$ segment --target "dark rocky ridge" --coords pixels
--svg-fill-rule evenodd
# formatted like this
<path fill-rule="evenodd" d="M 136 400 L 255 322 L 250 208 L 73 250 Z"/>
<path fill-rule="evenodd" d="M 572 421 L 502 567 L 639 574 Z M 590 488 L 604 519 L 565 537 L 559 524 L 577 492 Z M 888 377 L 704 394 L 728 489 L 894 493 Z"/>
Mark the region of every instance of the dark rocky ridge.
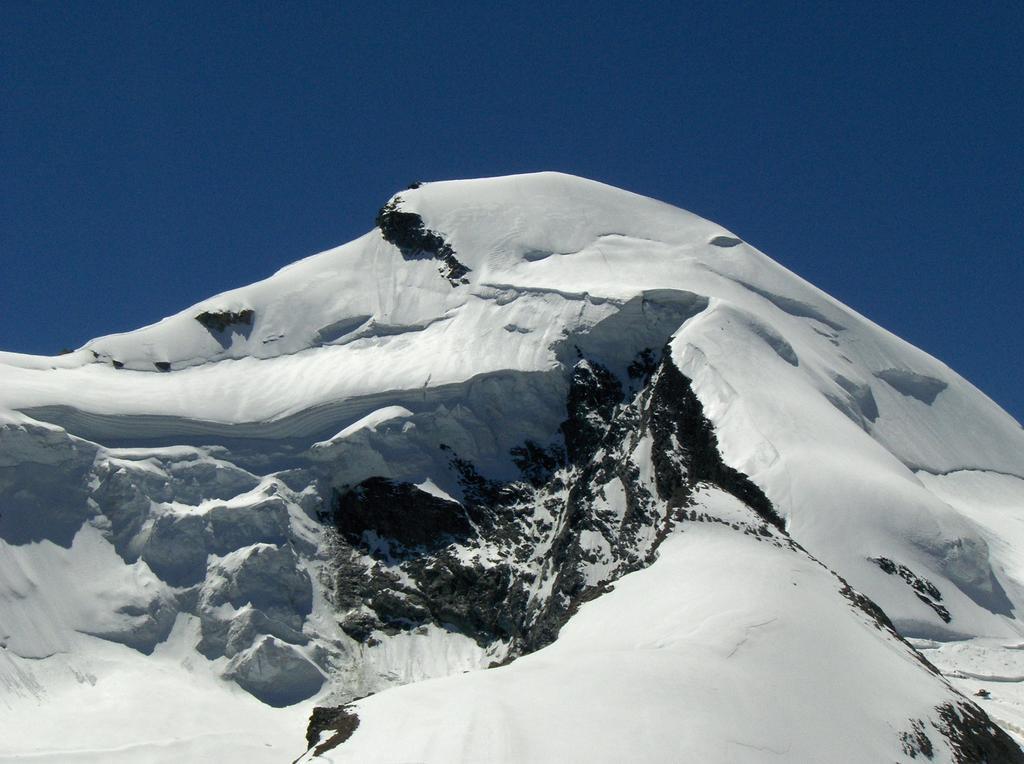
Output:
<path fill-rule="evenodd" d="M 1024 760 L 1024 753 L 1008 734 L 990 720 L 981 708 L 974 703 L 965 700 L 956 703 L 948 702 L 934 708 L 939 720 L 930 720 L 930 724 L 920 719 L 910 719 L 910 730 L 899 733 L 903 751 L 910 759 L 933 760 L 935 749 L 928 732 L 937 733 L 948 743 L 955 764 L 1021 764 Z"/>
<path fill-rule="evenodd" d="M 896 563 L 885 557 L 871 558 L 880 568 L 884 572 L 890 575 L 897 575 L 901 578 L 912 588 L 919 599 L 931 608 L 946 624 L 951 621 L 950 613 L 945 606 L 938 604 L 942 599 L 942 595 L 936 586 L 929 580 L 919 577 L 904 565 Z"/>
<path fill-rule="evenodd" d="M 571 371 L 565 418 L 560 430 L 565 447 L 528 442 L 513 450 L 512 459 L 522 472 L 519 481 L 495 481 L 480 475 L 475 466 L 442 444 L 462 490 L 462 506 L 424 493 L 414 486 L 372 477 L 336 495 L 331 518 L 336 533 L 332 595 L 346 633 L 365 642 L 378 629 L 386 633 L 432 623 L 467 634 L 484 647 L 499 642 L 509 644 L 509 655 L 519 655 L 549 644 L 581 603 L 605 590 L 612 580 L 652 563 L 658 545 L 673 523 L 688 521 L 693 491 L 698 483 L 716 485 L 752 507 L 750 531 L 764 538 L 782 532 L 782 523 L 767 497 L 744 476 L 723 464 L 712 428 L 687 380 L 664 350 L 660 361 L 647 349 L 635 357 L 630 373 L 645 380 L 641 389 L 627 402 L 623 385 L 612 371 L 594 360 L 580 359 Z M 650 442 L 654 485 L 644 480 L 634 454 L 643 442 Z M 626 508 L 621 515 L 604 503 L 608 490 L 622 490 Z M 368 571 L 357 559 L 368 554 L 376 561 Z M 583 539 L 601 538 L 600 549 Z"/>
<path fill-rule="evenodd" d="M 379 211 L 375 222 L 385 240 L 397 247 L 405 260 L 432 258 L 440 261 L 439 272 L 454 286 L 469 283 L 465 276 L 471 270 L 458 260 L 452 247 L 441 234 L 426 228 L 420 216 L 400 209 L 401 197 L 396 196 Z"/>
<path fill-rule="evenodd" d="M 933 726 L 949 742 L 956 764 L 1024 764 L 1024 751 L 974 703 L 965 700 L 958 703 L 946 703 L 935 708 L 942 722 Z"/>
<path fill-rule="evenodd" d="M 371 477 L 336 498 L 332 518 L 336 539 L 329 592 L 348 635 L 371 646 L 381 636 L 432 624 L 470 636 L 482 646 L 507 645 L 500 666 L 555 641 L 562 626 L 583 603 L 609 590 L 618 578 L 653 563 L 660 543 L 674 525 L 697 522 L 723 523 L 757 540 L 807 554 L 788 534 L 772 503 L 749 478 L 723 462 L 714 430 L 687 378 L 673 362 L 667 347 L 658 355 L 647 349 L 638 352 L 622 378 L 596 360 L 580 357 L 569 372 L 565 419 L 559 429 L 562 443 L 544 445 L 527 441 L 510 454 L 522 477 L 504 482 L 482 476 L 473 463 L 441 444 L 462 489 L 460 505 L 430 496 L 411 485 Z M 936 706 L 934 718 L 914 721 L 899 737 L 907 757 L 934 757 L 936 733 L 950 747 L 957 762 L 1024 762 L 1024 754 L 975 704 L 966 701 Z M 938 671 L 898 635 L 885 613 L 836 574 L 837 593 L 937 677 Z M 695 509 L 694 492 L 700 484 L 714 486 L 738 498 L 751 511 L 747 521 L 726 520 Z M 907 580 L 917 595 L 936 603 L 942 598 L 935 586 L 886 559 L 878 564 Z M 648 444 L 651 473 L 645 480 L 637 454 Z M 615 511 L 607 500 L 612 490 L 623 492 L 625 511 Z M 317 709 L 325 720 L 344 708 Z M 597 548 L 586 539 L 602 539 Z M 319 734 L 311 720 L 310 734 Z"/>
<path fill-rule="evenodd" d="M 765 494 L 746 476 L 725 464 L 721 456 L 712 424 L 704 415 L 702 406 L 693 391 L 691 382 L 673 363 L 663 363 L 654 386 L 649 422 L 655 440 L 654 457 L 660 498 L 673 502 L 681 491 L 685 494 L 697 482 L 707 482 L 720 487 L 749 506 L 766 522 L 784 532 L 784 523 Z M 682 459 L 686 464 L 685 480 L 680 479 L 680 471 L 665 461 Z M 670 360 L 667 348 L 664 355 Z"/>

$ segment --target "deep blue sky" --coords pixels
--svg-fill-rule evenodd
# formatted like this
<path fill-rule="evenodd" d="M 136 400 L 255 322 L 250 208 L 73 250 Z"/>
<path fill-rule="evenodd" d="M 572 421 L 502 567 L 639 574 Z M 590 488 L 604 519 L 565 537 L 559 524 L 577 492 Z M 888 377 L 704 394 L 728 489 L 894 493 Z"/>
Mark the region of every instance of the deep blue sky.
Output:
<path fill-rule="evenodd" d="M 32 3 L 9 0 L 0 6 L 0 236 L 0 349 L 47 353 L 157 320 L 215 292 L 259 279 L 294 260 L 368 231 L 380 204 L 411 181 L 555 169 L 594 178 L 677 204 L 723 224 L 812 282 L 959 370 L 1017 417 L 1024 420 L 1022 303 L 1024 220 L 1023 3 L 897 3 L 645 3 L 508 4 L 350 3 Z"/>

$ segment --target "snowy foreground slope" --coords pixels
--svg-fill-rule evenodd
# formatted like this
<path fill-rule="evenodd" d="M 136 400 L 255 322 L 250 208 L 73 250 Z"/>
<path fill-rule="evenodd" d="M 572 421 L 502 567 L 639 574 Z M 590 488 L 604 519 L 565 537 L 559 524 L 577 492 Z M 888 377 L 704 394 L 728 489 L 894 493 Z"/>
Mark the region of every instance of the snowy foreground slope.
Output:
<path fill-rule="evenodd" d="M 1024 761 L 1011 738 L 1024 728 L 1024 430 L 954 371 L 820 292 L 722 228 L 681 210 L 584 179 L 548 174 L 426 184 L 393 196 L 365 237 L 292 264 L 264 281 L 210 298 L 149 327 L 92 341 L 74 353 L 50 359 L 0 352 L 0 760 L 32 756 L 45 761 L 566 761 Z"/>

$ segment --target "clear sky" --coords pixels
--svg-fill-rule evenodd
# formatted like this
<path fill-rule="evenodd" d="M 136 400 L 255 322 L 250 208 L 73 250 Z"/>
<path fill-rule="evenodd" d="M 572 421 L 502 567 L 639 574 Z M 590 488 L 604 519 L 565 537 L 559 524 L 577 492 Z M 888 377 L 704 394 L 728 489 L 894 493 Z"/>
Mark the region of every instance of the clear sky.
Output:
<path fill-rule="evenodd" d="M 1024 340 L 1021 291 L 1024 280 L 1024 2 L 961 3 L 440 3 L 20 2 L 0 2 L 0 349 L 46 354 L 157 320 L 211 294 L 262 278 L 295 259 L 348 240 L 370 229 L 379 205 L 409 182 L 552 169 L 590 177 L 680 205 L 730 228 L 792 270 L 952 366 L 1021 420 L 1024 416 Z"/>

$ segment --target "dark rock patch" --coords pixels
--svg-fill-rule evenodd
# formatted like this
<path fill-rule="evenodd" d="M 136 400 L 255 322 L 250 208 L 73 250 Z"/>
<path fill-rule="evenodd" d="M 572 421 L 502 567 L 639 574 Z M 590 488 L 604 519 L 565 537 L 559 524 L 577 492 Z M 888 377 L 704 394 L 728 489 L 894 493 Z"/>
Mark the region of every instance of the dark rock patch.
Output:
<path fill-rule="evenodd" d="M 350 637 L 360 643 L 367 643 L 371 638 L 373 633 L 378 627 L 378 621 L 375 615 L 365 612 L 356 612 L 346 615 L 339 623 L 340 628 Z"/>
<path fill-rule="evenodd" d="M 932 609 L 944 623 L 949 623 L 951 620 L 951 616 L 947 608 L 935 602 L 926 596 L 920 593 L 915 593 L 918 598 Z"/>
<path fill-rule="evenodd" d="M 924 722 L 919 719 L 910 720 L 911 730 L 900 732 L 900 738 L 904 754 L 915 760 L 919 754 L 930 761 L 933 757 L 934 751 L 931 741 L 926 734 Z"/>
<path fill-rule="evenodd" d="M 397 247 L 406 260 L 432 258 L 440 262 L 439 272 L 454 286 L 470 283 L 465 277 L 471 270 L 458 260 L 452 247 L 441 234 L 427 228 L 418 214 L 400 210 L 401 196 L 396 196 L 379 211 L 375 221 L 385 240 Z"/>
<path fill-rule="evenodd" d="M 528 439 L 522 446 L 515 447 L 510 451 L 513 462 L 522 474 L 525 480 L 533 486 L 539 488 L 550 482 L 557 470 L 565 465 L 566 459 L 565 451 L 557 446 L 543 447 Z"/>
<path fill-rule="evenodd" d="M 898 564 L 884 557 L 871 558 L 884 572 L 890 575 L 897 575 L 905 581 L 916 591 L 941 602 L 942 598 L 941 592 L 931 582 L 926 579 L 919 577 L 904 565 Z"/>
<path fill-rule="evenodd" d="M 315 756 L 320 756 L 344 742 L 351 736 L 359 725 L 359 718 L 349 705 L 335 707 L 315 707 L 311 714 L 306 732 L 307 750 L 316 746 L 313 752 Z M 316 745 L 324 732 L 334 732 L 331 736 L 321 744 Z"/>
<path fill-rule="evenodd" d="M 845 579 L 839 578 L 843 585 L 838 593 L 848 600 L 854 608 L 858 609 L 872 620 L 876 628 L 898 636 L 898 633 L 891 621 L 881 608 L 869 598 L 851 587 Z"/>
<path fill-rule="evenodd" d="M 244 309 L 238 312 L 226 311 L 205 311 L 197 315 L 195 319 L 208 330 L 213 333 L 222 333 L 230 328 L 251 327 L 254 317 L 254 311 L 250 309 Z"/>
<path fill-rule="evenodd" d="M 1024 753 L 1008 734 L 999 727 L 974 703 L 964 700 L 955 704 L 951 702 L 938 706 L 936 710 L 941 721 L 933 725 L 946 739 L 951 749 L 955 764 L 1024 764 Z"/>
<path fill-rule="evenodd" d="M 419 547 L 435 549 L 450 543 L 455 538 L 466 538 L 474 532 L 462 505 L 424 492 L 412 484 L 394 482 L 375 476 L 337 496 L 333 516 L 335 526 L 350 543 L 364 544 L 364 533 L 371 531 L 381 538 L 394 540 L 408 548 Z"/>
<path fill-rule="evenodd" d="M 631 380 L 640 380 L 644 386 L 649 382 L 657 368 L 659 359 L 651 348 L 647 347 L 640 351 L 636 356 L 627 369 L 627 374 Z"/>
<path fill-rule="evenodd" d="M 919 599 L 933 609 L 943 622 L 948 623 L 952 620 L 948 609 L 938 603 L 942 600 L 942 596 L 937 587 L 929 581 L 916 575 L 907 567 L 884 557 L 869 558 L 877 564 L 882 571 L 890 575 L 896 575 L 901 578 L 912 588 Z"/>
<path fill-rule="evenodd" d="M 451 555 L 440 559 L 421 572 L 421 591 L 437 623 L 452 625 L 459 631 L 475 638 L 482 644 L 498 639 L 510 639 L 522 633 L 524 626 L 518 616 L 525 611 L 528 597 L 523 581 L 508 567 L 486 567 L 479 565 L 465 565 Z"/>
<path fill-rule="evenodd" d="M 672 363 L 670 350 L 666 346 L 663 362 L 653 384 L 649 421 L 655 444 L 653 459 L 659 497 L 680 504 L 694 484 L 704 481 L 718 486 L 749 506 L 766 521 L 780 530 L 784 530 L 784 523 L 765 494 L 746 476 L 725 464 L 721 456 L 712 423 L 704 416 L 703 408 L 692 389 L 691 381 Z M 685 461 L 685 476 L 678 467 L 678 459 Z"/>
<path fill-rule="evenodd" d="M 839 594 L 848 600 L 852 607 L 864 614 L 872 621 L 876 629 L 884 632 L 903 645 L 913 658 L 919 662 L 928 672 L 936 676 L 941 676 L 940 671 L 917 650 L 903 639 L 896 629 L 894 625 L 882 609 L 868 597 L 852 588 L 847 581 L 834 571 L 829 569 L 842 585 Z M 803 548 L 791 541 L 795 548 Z M 825 567 L 821 562 L 812 557 L 817 562 Z"/>
<path fill-rule="evenodd" d="M 616 407 L 623 400 L 623 390 L 620 382 L 608 369 L 599 364 L 581 360 L 574 367 L 571 375 L 567 403 L 568 419 L 560 426 L 568 457 L 573 464 L 580 464 L 593 452 L 606 431 Z"/>

